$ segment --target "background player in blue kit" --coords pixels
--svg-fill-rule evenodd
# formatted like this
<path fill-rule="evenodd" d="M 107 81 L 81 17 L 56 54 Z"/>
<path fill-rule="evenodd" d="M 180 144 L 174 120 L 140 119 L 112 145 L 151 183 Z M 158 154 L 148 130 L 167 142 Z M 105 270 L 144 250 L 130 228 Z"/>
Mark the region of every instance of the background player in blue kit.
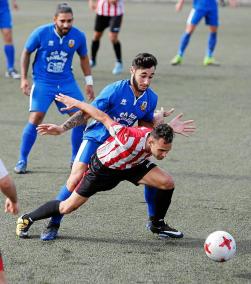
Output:
<path fill-rule="evenodd" d="M 174 111 L 163 112 L 154 117 L 154 112 L 156 108 L 158 98 L 155 92 L 149 86 L 154 75 L 157 64 L 157 60 L 153 55 L 146 53 L 140 53 L 134 59 L 131 68 L 131 76 L 130 80 L 121 80 L 106 86 L 92 104 L 97 108 L 105 112 L 114 120 L 129 127 L 138 121 L 139 125 L 152 126 L 164 117 L 170 114 Z M 57 200 L 64 200 L 68 198 L 79 182 L 86 170 L 91 157 L 99 146 L 108 138 L 109 134 L 103 123 L 93 121 L 84 133 L 83 140 L 78 153 L 74 162 L 71 174 L 66 184 L 62 187 L 60 192 L 57 197 Z M 83 113 L 80 111 L 72 117 L 61 126 L 50 124 L 39 125 L 38 130 L 39 134 L 60 134 L 74 126 L 83 123 L 84 120 Z M 51 240 L 56 238 L 62 216 L 53 217 L 49 223 L 46 229 L 41 236 L 41 240 Z M 189 125 L 192 121 L 182 122 L 179 115 L 169 123 L 178 132 L 185 134 L 193 131 Z M 148 199 L 155 203 L 155 199 L 156 193 L 154 189 L 148 188 L 146 189 L 152 192 L 147 194 Z M 163 205 L 170 204 L 171 190 L 165 197 L 167 202 Z M 155 206 L 151 204 L 150 213 L 150 217 L 154 212 Z"/>
<path fill-rule="evenodd" d="M 54 100 L 56 94 L 63 93 L 80 100 L 83 100 L 83 96 L 79 87 L 73 76 L 72 69 L 72 63 L 75 52 L 79 54 L 81 68 L 85 76 L 86 85 L 85 90 L 87 95 L 90 100 L 94 99 L 93 84 L 87 51 L 87 47 L 85 34 L 73 26 L 73 13 L 71 7 L 64 3 L 58 5 L 54 18 L 54 23 L 41 26 L 33 31 L 27 41 L 21 57 L 21 89 L 25 95 L 30 95 L 30 111 L 29 120 L 24 129 L 21 143 L 19 160 L 14 169 L 16 173 L 26 173 L 28 156 L 35 141 L 37 136 L 36 126 L 42 122 L 49 107 Z M 84 124 L 72 129 L 72 161 L 74 160 L 77 152 L 82 140 L 82 135 L 84 128 Z M 33 64 L 33 84 L 31 90 L 27 76 L 31 54 L 36 51 L 35 58 Z M 56 102 L 58 109 L 62 108 L 62 104 Z M 71 115 L 78 110 L 74 110 L 71 112 L 66 112 Z"/>
<path fill-rule="evenodd" d="M 20 79 L 20 75 L 16 70 L 14 66 L 15 64 L 15 48 L 13 43 L 12 26 L 13 26 L 12 22 L 12 18 L 9 6 L 9 4 L 8 0 L 0 0 L 0 29 L 3 37 L 4 45 L 4 51 L 6 59 L 6 71 L 5 76 L 9 78 L 18 79 Z M 12 0 L 13 7 L 14 9 L 18 9 L 18 4 L 17 6 L 16 0 Z"/>
<path fill-rule="evenodd" d="M 172 59 L 171 64 L 174 65 L 178 65 L 182 63 L 183 59 L 184 53 L 189 43 L 192 34 L 202 18 L 205 18 L 205 22 L 209 27 L 209 31 L 210 31 L 208 39 L 208 45 L 206 55 L 203 62 L 204 66 L 213 65 L 219 65 L 219 63 L 214 59 L 213 55 L 217 41 L 217 32 L 219 23 L 218 18 L 218 5 L 217 0 L 193 0 L 193 7 L 188 17 L 185 32 L 182 36 L 180 43 L 179 49 L 177 55 Z M 185 0 L 179 0 L 176 6 L 176 11 L 180 11 L 182 8 Z"/>

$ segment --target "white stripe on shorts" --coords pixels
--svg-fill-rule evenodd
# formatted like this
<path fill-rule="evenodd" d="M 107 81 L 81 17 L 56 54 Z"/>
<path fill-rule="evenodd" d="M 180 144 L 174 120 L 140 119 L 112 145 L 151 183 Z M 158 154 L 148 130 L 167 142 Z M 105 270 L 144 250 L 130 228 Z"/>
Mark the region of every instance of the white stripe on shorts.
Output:
<path fill-rule="evenodd" d="M 32 97 L 35 86 L 35 84 L 33 84 L 31 88 L 30 94 L 29 107 L 29 111 L 31 111 L 32 101 Z"/>
<path fill-rule="evenodd" d="M 79 162 L 80 160 L 80 158 L 88 141 L 89 140 L 83 140 L 80 146 L 77 154 L 75 158 L 74 162 Z"/>
<path fill-rule="evenodd" d="M 187 24 L 191 24 L 191 22 L 195 12 L 195 11 L 194 7 L 190 12 L 190 13 L 187 19 Z"/>

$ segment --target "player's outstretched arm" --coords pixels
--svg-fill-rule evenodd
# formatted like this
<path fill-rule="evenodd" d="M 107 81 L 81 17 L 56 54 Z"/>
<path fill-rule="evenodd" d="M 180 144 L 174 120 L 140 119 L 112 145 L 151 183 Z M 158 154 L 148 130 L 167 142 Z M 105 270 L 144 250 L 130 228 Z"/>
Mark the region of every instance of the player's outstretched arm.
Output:
<path fill-rule="evenodd" d="M 88 120 L 89 116 L 85 114 L 84 115 L 82 111 L 77 111 L 77 112 L 68 118 L 64 123 L 60 125 L 52 124 L 42 124 L 38 125 L 37 130 L 40 135 L 60 135 L 69 130 L 77 126 L 84 125 L 82 124 L 86 125 Z"/>
<path fill-rule="evenodd" d="M 196 128 L 194 124 L 194 120 L 192 120 L 182 121 L 181 119 L 183 115 L 182 113 L 178 115 L 168 123 L 173 129 L 175 133 L 180 134 L 186 136 L 190 136 L 188 135 L 194 132 L 195 132 Z"/>
<path fill-rule="evenodd" d="M 61 109 L 64 110 L 69 110 L 73 108 L 78 108 L 88 115 L 96 120 L 101 122 L 108 130 L 114 122 L 107 114 L 91 105 L 87 103 L 79 101 L 70 97 L 66 96 L 62 94 L 58 94 L 60 95 L 56 95 L 55 99 L 58 101 L 59 101 L 66 105 L 66 107 Z"/>

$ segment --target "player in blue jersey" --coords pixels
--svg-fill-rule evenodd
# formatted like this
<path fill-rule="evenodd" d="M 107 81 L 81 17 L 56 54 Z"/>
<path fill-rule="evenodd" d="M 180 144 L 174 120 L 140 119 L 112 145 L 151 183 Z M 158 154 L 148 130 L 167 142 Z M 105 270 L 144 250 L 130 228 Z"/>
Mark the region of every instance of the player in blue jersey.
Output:
<path fill-rule="evenodd" d="M 6 71 L 5 76 L 9 78 L 18 79 L 20 79 L 20 75 L 15 68 L 15 48 L 13 43 L 12 24 L 12 18 L 9 6 L 9 4 L 8 0 L 0 0 L 0 29 L 3 37 L 4 47 L 4 51 L 6 59 Z M 17 10 L 18 8 L 18 4 L 17 6 L 16 0 L 12 0 L 13 8 Z"/>
<path fill-rule="evenodd" d="M 149 86 L 154 75 L 157 64 L 157 60 L 153 55 L 146 53 L 142 53 L 137 55 L 134 59 L 130 70 L 131 74 L 130 80 L 122 80 L 111 84 L 104 88 L 92 104 L 97 108 L 107 113 L 113 119 L 124 125 L 130 126 L 138 121 L 139 125 L 152 126 L 163 121 L 163 116 L 167 116 L 173 112 L 173 109 L 168 112 L 162 111 L 154 115 L 157 104 L 157 95 Z M 74 162 L 71 174 L 66 184 L 62 187 L 60 192 L 57 197 L 57 200 L 64 200 L 69 197 L 81 179 L 86 169 L 91 157 L 99 146 L 105 141 L 109 134 L 104 125 L 99 122 L 93 121 L 84 133 L 83 141 Z M 41 135 L 46 134 L 57 135 L 62 133 L 71 128 L 84 122 L 86 118 L 81 111 L 80 111 L 63 124 L 59 126 L 52 124 L 47 124 L 39 125 L 38 131 Z M 149 217 L 155 218 L 155 202 L 165 199 L 167 203 L 163 204 L 162 212 L 158 211 L 159 219 L 164 219 L 163 215 L 167 210 L 171 202 L 172 190 L 164 196 L 161 193 L 161 198 L 156 198 L 156 192 L 162 191 L 148 187 L 146 190 L 147 201 L 152 203 L 149 207 Z M 41 240 L 51 240 L 56 238 L 62 216 L 58 216 L 51 219 L 46 229 L 41 236 Z M 169 123 L 175 131 L 185 135 L 195 129 L 189 124 L 193 121 L 186 121 L 184 122 L 180 120 L 181 116 L 178 116 Z"/>
<path fill-rule="evenodd" d="M 208 44 L 206 54 L 203 63 L 205 66 L 212 65 L 217 66 L 220 64 L 214 59 L 213 54 L 216 46 L 217 40 L 217 32 L 219 23 L 218 18 L 218 5 L 217 0 L 193 0 L 193 7 L 188 17 L 185 32 L 182 36 L 180 43 L 179 49 L 177 55 L 172 59 L 171 63 L 173 66 L 181 64 L 183 60 L 184 53 L 189 43 L 192 34 L 203 17 L 205 18 L 205 22 L 209 27 L 209 31 Z M 176 11 L 180 11 L 182 8 L 185 0 L 179 0 L 176 6 Z"/>
<path fill-rule="evenodd" d="M 72 72 L 72 63 L 74 54 L 77 53 L 80 59 L 80 65 L 84 75 L 86 84 L 85 89 L 87 95 L 90 100 L 94 99 L 93 84 L 87 51 L 87 47 L 85 34 L 73 26 L 73 13 L 71 8 L 66 4 L 58 4 L 54 19 L 54 23 L 41 26 L 33 31 L 27 41 L 21 57 L 21 88 L 24 94 L 30 97 L 30 110 L 29 119 L 23 131 L 19 159 L 14 169 L 15 173 L 26 173 L 28 156 L 36 140 L 37 134 L 36 128 L 43 120 L 48 109 L 54 100 L 55 96 L 59 93 L 63 93 L 80 100 L 83 100 L 83 96 Z M 82 135 L 84 128 L 84 124 L 72 129 L 72 161 L 74 160 L 77 152 L 82 140 Z M 31 54 L 36 51 L 35 58 L 33 64 L 33 84 L 31 89 L 27 76 Z M 68 113 L 70 116 L 78 110 L 62 112 L 60 113 Z M 62 104 L 56 102 L 58 109 L 62 108 Z"/>

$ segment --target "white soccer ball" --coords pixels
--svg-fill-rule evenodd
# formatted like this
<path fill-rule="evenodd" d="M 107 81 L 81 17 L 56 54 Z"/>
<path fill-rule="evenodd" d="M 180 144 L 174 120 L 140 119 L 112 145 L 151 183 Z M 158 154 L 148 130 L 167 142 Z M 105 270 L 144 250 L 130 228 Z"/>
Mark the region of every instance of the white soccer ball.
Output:
<path fill-rule="evenodd" d="M 208 236 L 204 244 L 204 250 L 207 256 L 211 259 L 215 261 L 222 262 L 229 260 L 234 257 L 234 256 L 236 252 L 236 243 L 234 239 L 228 232 L 222 231 L 215 231 Z"/>

